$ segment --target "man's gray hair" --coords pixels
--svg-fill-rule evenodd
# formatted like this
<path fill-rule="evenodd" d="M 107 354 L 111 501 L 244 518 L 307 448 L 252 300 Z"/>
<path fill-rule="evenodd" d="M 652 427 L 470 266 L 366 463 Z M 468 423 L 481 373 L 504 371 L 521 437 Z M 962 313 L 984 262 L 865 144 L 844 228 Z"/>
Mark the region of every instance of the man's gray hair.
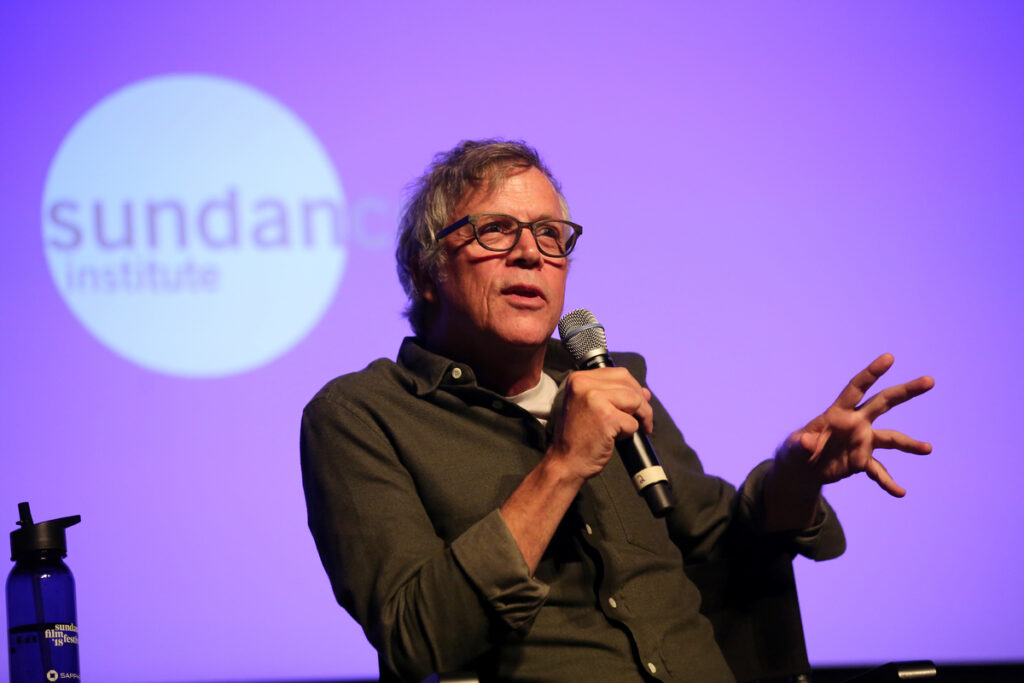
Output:
<path fill-rule="evenodd" d="M 498 139 L 464 140 L 450 151 L 438 153 L 425 173 L 409 187 L 411 193 L 400 218 L 396 250 L 397 273 L 409 301 L 405 313 L 415 334 L 422 337 L 427 333 L 429 308 L 422 294 L 427 281 L 438 282 L 446 254 L 434 236 L 453 221 L 462 217 L 452 215 L 457 205 L 471 192 L 486 186 L 486 191 L 491 192 L 501 187 L 510 170 L 536 168 L 544 174 L 558 194 L 566 219 L 570 216 L 558 182 L 544 164 L 536 150 L 521 141 L 506 141 Z"/>

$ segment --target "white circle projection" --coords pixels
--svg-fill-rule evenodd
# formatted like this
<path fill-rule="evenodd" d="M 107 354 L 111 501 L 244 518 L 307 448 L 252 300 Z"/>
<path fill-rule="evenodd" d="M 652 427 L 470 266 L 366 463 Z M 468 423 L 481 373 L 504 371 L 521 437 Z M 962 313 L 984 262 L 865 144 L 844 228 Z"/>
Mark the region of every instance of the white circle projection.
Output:
<path fill-rule="evenodd" d="M 246 84 L 210 75 L 166 75 L 134 83 L 104 98 L 80 119 L 61 144 L 47 175 L 42 206 L 43 245 L 54 282 L 73 314 L 103 344 L 126 359 L 157 372 L 186 377 L 217 377 L 249 371 L 274 360 L 297 344 L 316 326 L 333 298 L 347 261 L 347 214 L 343 190 L 330 159 L 308 126 L 279 102 Z"/>

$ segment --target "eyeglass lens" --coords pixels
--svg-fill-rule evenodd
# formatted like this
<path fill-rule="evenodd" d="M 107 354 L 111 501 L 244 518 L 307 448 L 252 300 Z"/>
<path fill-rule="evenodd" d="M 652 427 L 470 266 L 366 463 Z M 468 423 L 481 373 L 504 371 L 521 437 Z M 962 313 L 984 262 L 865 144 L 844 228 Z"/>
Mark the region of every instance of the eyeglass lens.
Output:
<path fill-rule="evenodd" d="M 519 227 L 518 221 L 508 216 L 498 215 L 481 215 L 476 220 L 476 234 L 482 245 L 489 249 L 500 251 L 511 249 L 516 240 Z M 574 230 L 571 224 L 558 220 L 545 220 L 534 223 L 533 231 L 540 251 L 548 255 L 557 256 L 565 255 L 571 247 L 571 241 L 574 236 Z"/>

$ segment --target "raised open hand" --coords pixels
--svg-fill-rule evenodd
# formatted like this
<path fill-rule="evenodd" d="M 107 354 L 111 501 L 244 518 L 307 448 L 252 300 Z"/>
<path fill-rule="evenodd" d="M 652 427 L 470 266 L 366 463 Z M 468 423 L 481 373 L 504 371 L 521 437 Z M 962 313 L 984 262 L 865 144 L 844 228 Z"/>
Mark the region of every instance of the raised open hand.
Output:
<path fill-rule="evenodd" d="M 875 449 L 893 449 L 916 454 L 929 454 L 932 445 L 913 439 L 898 431 L 872 428 L 874 420 L 892 408 L 931 389 L 935 380 L 927 376 L 885 389 L 862 401 L 865 394 L 894 363 L 892 354 L 883 354 L 852 379 L 829 408 L 802 428 L 789 436 L 776 455 L 779 470 L 821 486 L 863 471 L 894 497 L 902 497 L 907 492 L 893 480 L 884 466 L 874 456 Z"/>

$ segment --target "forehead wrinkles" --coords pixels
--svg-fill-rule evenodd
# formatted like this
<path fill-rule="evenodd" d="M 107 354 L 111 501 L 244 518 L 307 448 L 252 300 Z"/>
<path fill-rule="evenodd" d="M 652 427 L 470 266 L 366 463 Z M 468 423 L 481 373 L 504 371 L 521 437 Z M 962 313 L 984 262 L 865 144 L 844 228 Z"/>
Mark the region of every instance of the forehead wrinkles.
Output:
<path fill-rule="evenodd" d="M 513 164 L 495 164 L 488 168 L 483 169 L 483 174 L 473 184 L 476 188 L 480 188 L 486 182 L 488 195 L 492 194 L 503 188 L 509 176 L 518 175 L 526 172 L 534 167 L 528 165 L 511 163 Z"/>
<path fill-rule="evenodd" d="M 478 174 L 469 179 L 467 190 L 456 204 L 456 213 L 460 213 L 461 208 L 475 201 L 485 200 L 496 196 L 504 189 L 510 176 L 516 175 L 527 172 L 531 167 L 519 164 L 509 164 L 493 164 L 489 167 L 484 169 Z"/>

